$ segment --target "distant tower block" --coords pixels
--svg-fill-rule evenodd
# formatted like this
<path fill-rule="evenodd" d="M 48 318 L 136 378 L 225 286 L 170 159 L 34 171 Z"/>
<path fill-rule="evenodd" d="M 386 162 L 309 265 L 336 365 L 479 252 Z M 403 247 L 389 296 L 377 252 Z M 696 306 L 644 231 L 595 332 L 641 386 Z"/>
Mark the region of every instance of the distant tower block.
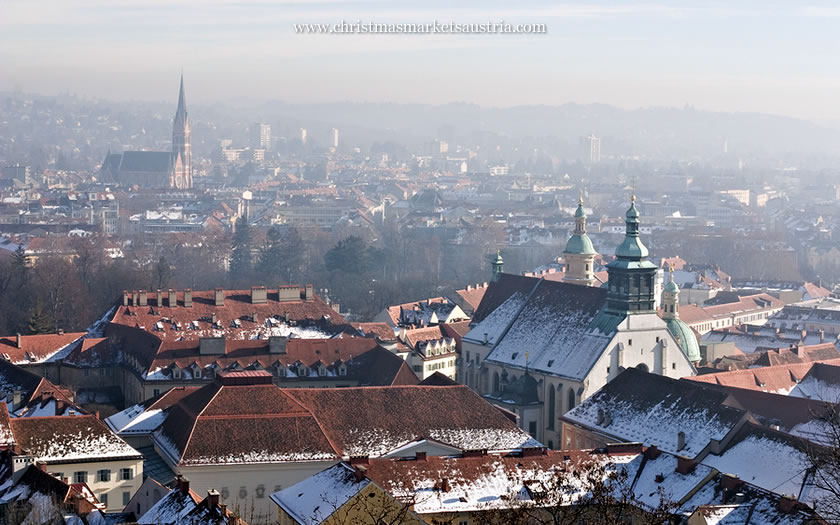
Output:
<path fill-rule="evenodd" d="M 594 260 L 597 254 L 589 237 L 586 232 L 586 216 L 581 196 L 575 215 L 575 229 L 573 234 L 569 239 L 563 253 L 566 264 L 566 268 L 564 280 L 571 283 L 592 286 L 596 284 L 594 273 Z"/>
<path fill-rule="evenodd" d="M 302 144 L 305 145 L 307 144 L 307 129 L 305 128 L 300 128 L 300 139 Z"/>
<path fill-rule="evenodd" d="M 582 157 L 585 162 L 591 164 L 599 163 L 601 158 L 601 153 L 600 138 L 590 134 L 589 136 L 581 138 Z"/>
<path fill-rule="evenodd" d="M 251 138 L 250 142 L 253 149 L 268 149 L 271 145 L 271 127 L 269 124 L 261 123 L 254 123 L 251 128 L 250 132 Z"/>
<path fill-rule="evenodd" d="M 336 128 L 332 128 L 330 133 L 331 143 L 332 147 L 336 149 L 339 147 L 339 130 Z"/>

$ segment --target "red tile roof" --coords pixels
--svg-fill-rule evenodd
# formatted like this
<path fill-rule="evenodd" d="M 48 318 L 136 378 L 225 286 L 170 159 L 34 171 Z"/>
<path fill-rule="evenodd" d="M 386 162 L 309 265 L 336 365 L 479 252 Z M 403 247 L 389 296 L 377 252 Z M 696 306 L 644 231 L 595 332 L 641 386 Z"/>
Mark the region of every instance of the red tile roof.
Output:
<path fill-rule="evenodd" d="M 418 438 L 431 438 L 465 449 L 472 442 L 477 448 L 487 448 L 488 442 L 500 449 L 513 449 L 530 440 L 527 435 L 493 407 L 465 386 L 364 387 L 333 389 L 283 389 L 270 384 L 226 384 L 222 378 L 212 384 L 193 390 L 174 405 L 155 439 L 175 462 L 184 465 L 255 462 L 328 461 L 341 456 L 364 455 L 377 456 Z M 223 377 L 260 381 L 260 375 L 248 376 L 234 374 Z"/>
<path fill-rule="evenodd" d="M 223 335 L 235 338 L 248 338 L 265 326 L 266 320 L 270 317 L 280 320 L 291 320 L 298 324 L 311 323 L 329 325 L 346 324 L 345 319 L 329 305 L 316 295 L 310 300 L 301 299 L 285 301 L 278 301 L 277 291 L 268 290 L 266 303 L 259 304 L 251 303 L 251 290 L 224 290 L 224 306 L 215 306 L 215 291 L 192 291 L 192 307 L 184 307 L 184 292 L 176 293 L 177 306 L 168 306 L 168 291 L 163 291 L 163 305 L 157 305 L 157 291 L 147 292 L 147 306 L 119 306 L 110 324 L 143 329 L 161 340 L 189 340 L 210 335 Z M 199 320 L 200 330 L 188 330 L 188 324 Z M 181 323 L 182 330 L 173 330 L 170 323 Z M 163 325 L 163 330 L 156 330 L 154 325 L 160 321 Z M 219 327 L 214 327 L 211 321 L 215 314 Z M 241 323 L 241 328 L 231 326 L 235 320 Z M 256 312 L 257 321 L 250 320 Z"/>
<path fill-rule="evenodd" d="M 767 392 L 779 392 L 788 393 L 804 377 L 815 363 L 811 362 L 779 365 L 750 369 L 729 371 L 683 378 L 685 380 L 760 391 Z M 840 359 L 827 360 L 826 364 L 840 365 Z"/>
<path fill-rule="evenodd" d="M 488 287 L 485 282 L 484 284 L 473 286 L 472 285 L 464 289 L 456 290 L 456 294 L 460 297 L 467 307 L 468 306 L 470 311 L 475 311 L 478 307 Z"/>
<path fill-rule="evenodd" d="M 0 357 L 17 364 L 32 362 L 39 362 L 47 359 L 74 342 L 85 336 L 86 332 L 77 332 L 73 333 L 30 335 L 20 336 L 21 344 L 17 345 L 17 336 L 8 336 L 0 338 Z"/>

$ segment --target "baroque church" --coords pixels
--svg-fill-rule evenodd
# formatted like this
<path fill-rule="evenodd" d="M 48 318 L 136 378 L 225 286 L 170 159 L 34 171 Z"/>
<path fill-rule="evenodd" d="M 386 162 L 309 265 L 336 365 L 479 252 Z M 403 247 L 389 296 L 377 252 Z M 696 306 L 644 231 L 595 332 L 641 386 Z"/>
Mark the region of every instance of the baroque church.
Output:
<path fill-rule="evenodd" d="M 137 186 L 143 188 L 171 188 L 184 189 L 192 187 L 191 143 L 190 122 L 186 108 L 184 83 L 182 74 L 177 108 L 173 121 L 172 151 L 128 151 L 121 153 L 108 152 L 100 170 L 100 181 L 118 183 L 125 186 Z"/>
<path fill-rule="evenodd" d="M 462 340 L 462 379 L 491 402 L 516 413 L 521 427 L 543 443 L 553 448 L 575 448 L 572 436 L 563 436 L 559 418 L 627 368 L 634 368 L 673 378 L 695 375 L 700 359 L 699 345 L 691 330 L 679 317 L 679 289 L 671 277 L 662 294 L 662 317 L 658 312 L 657 266 L 648 260 L 648 250 L 639 237 L 639 215 L 633 199 L 625 217 L 625 238 L 616 250 L 614 260 L 607 265 L 608 281 L 600 287 L 593 270 L 597 254 L 586 232 L 586 217 L 582 201 L 575 212 L 575 229 L 563 253 L 567 264 L 565 277 L 561 282 L 502 273 L 500 256 L 493 264 L 494 277 L 474 315 L 470 330 Z"/>

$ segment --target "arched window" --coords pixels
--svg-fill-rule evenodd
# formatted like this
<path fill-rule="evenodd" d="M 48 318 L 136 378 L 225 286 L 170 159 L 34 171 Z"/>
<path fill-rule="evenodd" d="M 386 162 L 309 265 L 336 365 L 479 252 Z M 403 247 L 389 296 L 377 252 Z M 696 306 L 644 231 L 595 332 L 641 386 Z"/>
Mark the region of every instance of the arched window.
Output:
<path fill-rule="evenodd" d="M 574 391 L 571 387 L 568 392 L 568 410 L 572 410 L 575 406 L 575 393 Z"/>
<path fill-rule="evenodd" d="M 500 380 L 498 372 L 494 372 L 493 377 L 493 392 L 499 392 L 500 390 Z"/>
<path fill-rule="evenodd" d="M 547 424 L 547 428 L 554 431 L 555 425 L 556 412 L 555 401 L 555 389 L 553 385 L 550 385 L 548 392 L 548 398 L 547 402 L 548 408 L 547 417 L 548 419 Z"/>

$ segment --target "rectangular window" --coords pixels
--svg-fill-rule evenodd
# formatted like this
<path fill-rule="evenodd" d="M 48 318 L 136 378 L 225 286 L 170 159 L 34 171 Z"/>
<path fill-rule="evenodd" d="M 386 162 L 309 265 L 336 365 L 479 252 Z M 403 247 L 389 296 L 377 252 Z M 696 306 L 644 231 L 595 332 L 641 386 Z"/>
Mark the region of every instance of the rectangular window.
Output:
<path fill-rule="evenodd" d="M 131 493 L 126 491 L 122 492 L 123 498 L 123 506 L 125 506 L 129 504 L 131 497 Z"/>
<path fill-rule="evenodd" d="M 154 389 L 153 392 L 153 397 L 156 397 L 160 395 L 160 390 L 158 389 Z"/>
<path fill-rule="evenodd" d="M 111 471 L 108 469 L 103 469 L 98 471 L 98 475 L 97 478 L 99 482 L 109 482 L 111 478 Z"/>
<path fill-rule="evenodd" d="M 420 372 L 422 371 L 422 367 L 419 365 L 414 365 L 413 368 L 414 372 Z"/>
<path fill-rule="evenodd" d="M 88 474 L 87 471 L 78 471 L 74 473 L 74 482 L 77 483 L 86 483 L 88 478 Z"/>
<path fill-rule="evenodd" d="M 129 480 L 133 479 L 133 469 L 129 468 L 124 468 L 120 469 L 120 479 L 123 480 Z"/>
<path fill-rule="evenodd" d="M 99 501 L 103 504 L 107 506 L 108 502 L 108 494 L 106 493 L 102 493 L 99 497 Z"/>

